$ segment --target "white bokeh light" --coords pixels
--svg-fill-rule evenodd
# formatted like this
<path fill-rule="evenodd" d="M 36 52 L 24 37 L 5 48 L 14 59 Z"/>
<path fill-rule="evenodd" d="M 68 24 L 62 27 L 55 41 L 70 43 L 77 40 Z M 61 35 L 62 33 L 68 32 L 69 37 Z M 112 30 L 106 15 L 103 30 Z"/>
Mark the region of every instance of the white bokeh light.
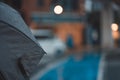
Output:
<path fill-rule="evenodd" d="M 118 25 L 114 23 L 111 25 L 112 30 L 114 31 L 118 31 Z"/>
<path fill-rule="evenodd" d="M 60 14 L 64 11 L 63 10 L 62 6 L 58 5 L 56 7 L 55 5 L 54 12 L 56 14 Z"/>

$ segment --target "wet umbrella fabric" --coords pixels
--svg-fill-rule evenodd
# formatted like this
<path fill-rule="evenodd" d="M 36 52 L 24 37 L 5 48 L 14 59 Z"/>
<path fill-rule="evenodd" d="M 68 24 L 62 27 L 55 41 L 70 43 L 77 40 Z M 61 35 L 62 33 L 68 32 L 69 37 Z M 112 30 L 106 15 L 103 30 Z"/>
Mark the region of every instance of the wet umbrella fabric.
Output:
<path fill-rule="evenodd" d="M 28 77 L 29 76 L 30 76 L 33 71 L 36 67 L 40 61 L 40 60 L 45 53 L 43 50 L 36 41 L 36 40 L 32 35 L 24 21 L 21 17 L 19 13 L 15 10 L 9 6 L 1 2 L 0 3 L 0 77 L 1 79 L 1 75 L 5 77 L 5 80 L 25 80 L 24 71 Z M 20 69 L 20 68 L 24 68 L 25 71 L 21 70 Z"/>

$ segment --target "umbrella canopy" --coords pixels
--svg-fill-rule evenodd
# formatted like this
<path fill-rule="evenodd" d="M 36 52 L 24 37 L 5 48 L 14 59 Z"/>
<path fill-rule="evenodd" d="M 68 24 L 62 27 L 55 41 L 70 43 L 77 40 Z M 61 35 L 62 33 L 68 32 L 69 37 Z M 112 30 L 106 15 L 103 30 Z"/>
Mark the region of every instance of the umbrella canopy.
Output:
<path fill-rule="evenodd" d="M 38 43 L 28 28 L 24 21 L 21 17 L 19 13 L 20 12 L 18 12 L 9 6 L 1 2 L 0 3 L 0 71 L 7 72 L 8 72 L 12 75 L 7 75 L 7 76 L 12 79 L 8 79 L 11 80 L 15 80 L 17 77 L 18 78 L 17 80 L 25 80 L 21 78 L 18 77 L 22 76 L 18 71 L 19 65 L 17 65 L 18 60 L 20 60 L 20 61 L 23 66 L 25 70 L 28 75 L 32 75 L 31 74 L 36 67 L 40 61 L 41 58 L 45 53 Z M 16 78 L 11 78 L 13 74 Z"/>

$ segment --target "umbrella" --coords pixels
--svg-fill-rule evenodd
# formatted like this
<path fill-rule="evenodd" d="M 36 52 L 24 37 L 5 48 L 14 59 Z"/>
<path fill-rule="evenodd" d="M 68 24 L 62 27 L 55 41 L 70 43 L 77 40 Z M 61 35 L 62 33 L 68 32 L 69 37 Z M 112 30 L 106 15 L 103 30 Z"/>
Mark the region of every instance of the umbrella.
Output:
<path fill-rule="evenodd" d="M 16 76 L 16 78 L 18 77 L 18 79 L 22 80 L 25 80 L 21 78 L 21 79 L 19 78 L 22 75 L 18 72 L 18 68 L 19 70 L 21 67 L 21 71 L 24 75 L 24 72 L 28 75 L 30 76 L 37 66 L 40 61 L 40 60 L 45 53 L 36 40 L 30 31 L 28 27 L 25 23 L 21 16 L 20 16 L 19 12 L 18 12 L 9 6 L 1 2 L 0 3 L 0 71 L 7 72 L 5 73 L 10 72 L 11 75 L 7 75 L 9 78 L 13 76 L 12 75 Z M 13 80 L 15 80 L 15 78 L 10 79 Z M 24 71 L 23 69 L 24 67 Z"/>

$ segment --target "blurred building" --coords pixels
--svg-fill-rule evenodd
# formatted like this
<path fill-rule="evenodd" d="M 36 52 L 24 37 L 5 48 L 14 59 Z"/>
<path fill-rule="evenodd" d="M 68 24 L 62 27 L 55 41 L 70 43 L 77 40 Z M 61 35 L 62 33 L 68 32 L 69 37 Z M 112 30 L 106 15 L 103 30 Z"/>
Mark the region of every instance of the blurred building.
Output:
<path fill-rule="evenodd" d="M 23 11 L 25 16 L 25 20 L 28 24 L 29 25 L 30 25 L 32 21 L 31 16 L 32 18 L 32 13 L 35 12 L 49 12 L 50 8 L 50 1 L 52 0 L 23 0 L 22 8 L 22 12 Z"/>
<path fill-rule="evenodd" d="M 119 42 L 119 37 L 116 39 L 117 34 L 115 35 L 111 28 L 111 24 L 113 23 L 117 23 L 118 25 L 119 20 L 119 16 L 118 18 L 119 12 L 119 7 L 120 1 L 118 0 L 28 0 L 23 0 L 22 11 L 23 11 L 25 20 L 29 26 L 33 29 L 52 29 L 55 33 L 57 35 L 65 42 L 66 42 L 67 38 L 68 35 L 71 34 L 73 35 L 75 46 L 80 47 L 80 45 L 84 44 L 85 43 L 89 45 L 98 45 L 104 47 L 114 47 L 116 41 Z M 54 9 L 54 7 L 58 5 L 62 6 L 63 10 L 64 11 L 60 14 L 55 14 Z M 117 13 L 118 15 L 115 14 Z"/>
<path fill-rule="evenodd" d="M 58 0 L 32 0 L 26 1 L 28 0 L 23 0 L 22 9 L 22 10 L 24 13 L 26 22 L 30 25 L 31 21 L 32 14 L 36 12 L 39 13 L 44 13 L 42 12 L 47 13 L 53 13 L 53 10 L 56 5 L 60 5 L 64 8 L 64 12 L 73 13 L 83 14 L 84 16 L 85 12 L 84 5 L 84 0 L 75 0 L 77 1 L 71 0 L 64 0 L 66 1 L 62 0 L 58 1 L 60 0 L 56 1 Z"/>
<path fill-rule="evenodd" d="M 75 47 L 77 47 L 83 44 L 84 38 L 83 40 L 84 34 L 83 36 L 84 26 L 85 26 L 84 23 L 83 19 L 82 19 L 85 15 L 85 13 L 84 0 L 75 0 L 77 1 L 71 0 L 32 0 L 26 1 L 28 0 L 23 0 L 22 10 L 23 10 L 25 20 L 29 26 L 33 29 L 52 29 L 55 33 L 57 35 L 65 42 L 66 42 L 68 34 L 72 34 L 74 39 Z M 63 9 L 63 13 L 58 15 L 54 13 L 54 9 L 56 5 L 60 5 L 62 6 L 64 10 Z"/>

